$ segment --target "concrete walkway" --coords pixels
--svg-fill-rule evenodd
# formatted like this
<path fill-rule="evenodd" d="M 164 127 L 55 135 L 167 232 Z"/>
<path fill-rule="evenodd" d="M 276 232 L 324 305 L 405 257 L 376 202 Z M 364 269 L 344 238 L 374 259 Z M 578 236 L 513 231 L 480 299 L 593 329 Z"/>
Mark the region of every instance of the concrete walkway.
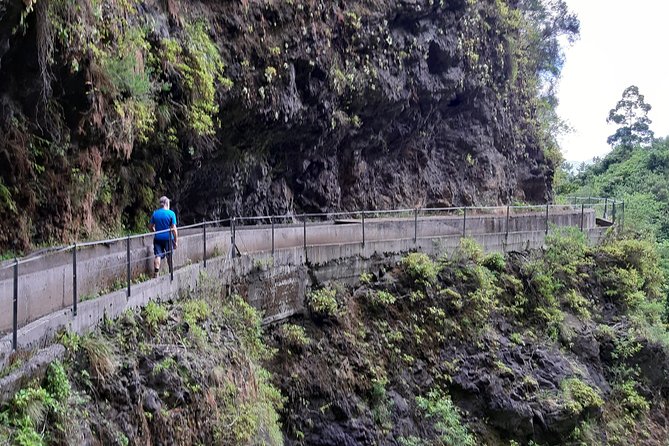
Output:
<path fill-rule="evenodd" d="M 72 249 L 58 252 L 19 266 L 18 287 L 18 347 L 27 348 L 44 341 L 60 328 L 83 330 L 93 327 L 106 316 L 111 318 L 125 309 L 143 305 L 152 298 L 167 299 L 179 292 L 196 286 L 198 274 L 205 266 L 202 261 L 206 254 L 208 271 L 228 284 L 250 272 L 261 270 L 272 277 L 273 298 L 248 296 L 253 305 L 265 312 L 267 320 L 280 319 L 301 310 L 301 302 L 306 284 L 304 277 L 295 282 L 295 267 L 305 265 L 325 265 L 332 261 L 355 257 L 366 259 L 386 253 L 401 253 L 416 249 L 434 253 L 453 250 L 463 235 L 473 237 L 489 251 L 504 251 L 542 246 L 547 228 L 558 226 L 582 227 L 592 239 L 598 239 L 603 232 L 595 226 L 595 212 L 553 208 L 546 219 L 546 212 L 529 212 L 507 215 L 503 208 L 465 216 L 457 215 L 392 218 L 386 217 L 362 220 L 350 219 L 329 222 L 280 225 L 217 227 L 184 231 L 174 258 L 175 271 L 173 281 L 168 273 L 150 281 L 146 275 L 151 270 L 152 254 L 151 236 L 94 245 L 77 250 L 76 275 L 78 306 L 76 316 L 73 310 L 74 286 L 73 276 L 74 266 Z M 11 350 L 13 317 L 11 309 L 14 289 L 13 268 L 0 270 L 0 304 L 4 310 L 0 315 L 0 332 L 8 333 L 0 340 L 0 364 L 4 354 Z M 275 293 L 282 280 L 291 282 L 293 287 Z M 127 288 L 128 264 L 131 279 L 141 281 Z"/>

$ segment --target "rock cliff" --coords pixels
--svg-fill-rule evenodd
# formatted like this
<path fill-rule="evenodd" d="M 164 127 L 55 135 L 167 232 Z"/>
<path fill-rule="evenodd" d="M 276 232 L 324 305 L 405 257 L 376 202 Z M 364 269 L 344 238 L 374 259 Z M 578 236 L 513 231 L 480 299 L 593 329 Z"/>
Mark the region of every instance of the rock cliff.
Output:
<path fill-rule="evenodd" d="M 551 197 L 552 164 L 544 156 L 545 145 L 540 122 L 539 69 L 526 36 L 535 24 L 522 14 L 516 1 L 426 0 L 356 1 L 255 1 L 227 2 L 163 0 L 70 1 L 66 0 L 2 0 L 0 8 L 0 219 L 15 222 L 0 229 L 0 246 L 23 250 L 35 241 L 64 240 L 124 228 L 141 228 L 158 195 L 170 195 L 183 222 L 236 215 L 274 214 L 399 207 L 488 204 L 515 201 L 542 202 Z"/>

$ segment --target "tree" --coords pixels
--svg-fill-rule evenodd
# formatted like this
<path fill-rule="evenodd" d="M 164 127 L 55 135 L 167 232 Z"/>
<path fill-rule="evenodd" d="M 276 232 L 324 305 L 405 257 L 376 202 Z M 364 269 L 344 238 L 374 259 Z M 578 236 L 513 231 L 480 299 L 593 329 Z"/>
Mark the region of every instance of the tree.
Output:
<path fill-rule="evenodd" d="M 628 148 L 637 145 L 647 146 L 652 143 L 654 135 L 650 128 L 651 121 L 647 116 L 652 107 L 644 101 L 644 96 L 640 94 L 637 86 L 632 85 L 626 88 L 623 93 L 622 98 L 617 104 L 615 108 L 611 110 L 607 119 L 607 123 L 616 123 L 619 127 L 614 134 L 608 137 L 607 142 L 614 147 L 619 146 L 623 146 Z"/>

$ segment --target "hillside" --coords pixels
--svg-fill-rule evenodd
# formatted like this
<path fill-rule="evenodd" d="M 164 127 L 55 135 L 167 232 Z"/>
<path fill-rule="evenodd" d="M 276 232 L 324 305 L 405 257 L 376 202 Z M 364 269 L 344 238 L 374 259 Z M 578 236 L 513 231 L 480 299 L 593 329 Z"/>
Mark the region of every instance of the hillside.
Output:
<path fill-rule="evenodd" d="M 55 243 L 112 232 L 145 228 L 146 215 L 160 195 L 168 194 L 183 222 L 236 215 L 275 214 L 353 209 L 544 201 L 552 196 L 551 183 L 555 154 L 549 130 L 553 101 L 542 93 L 560 71 L 561 55 L 558 38 L 578 34 L 578 21 L 558 2 L 489 0 L 405 1 L 247 1 L 235 2 L 132 0 L 4 0 L 0 5 L 0 220 L 13 222 L 0 228 L 0 249 L 24 250 L 35 244 Z"/>
<path fill-rule="evenodd" d="M 105 324 L 98 332 L 82 337 L 66 332 L 59 340 L 68 350 L 62 362 L 53 362 L 43 380 L 33 381 L 0 409 L 0 442 L 27 445 L 51 444 L 392 445 L 665 445 L 668 439 L 666 409 L 669 333 L 662 319 L 665 298 L 659 292 L 663 280 L 652 244 L 641 240 L 609 237 L 601 246 L 590 247 L 579 230 L 554 231 L 543 251 L 485 255 L 472 239 L 464 239 L 455 255 L 432 259 L 421 253 L 410 253 L 399 262 L 362 274 L 354 287 L 332 282 L 315 287 L 307 298 L 308 312 L 285 323 L 261 329 L 259 316 L 240 296 L 228 296 L 215 279 L 202 277 L 198 289 L 176 302 L 154 304 Z M 16 356 L 13 368 L 21 367 L 22 356 Z"/>

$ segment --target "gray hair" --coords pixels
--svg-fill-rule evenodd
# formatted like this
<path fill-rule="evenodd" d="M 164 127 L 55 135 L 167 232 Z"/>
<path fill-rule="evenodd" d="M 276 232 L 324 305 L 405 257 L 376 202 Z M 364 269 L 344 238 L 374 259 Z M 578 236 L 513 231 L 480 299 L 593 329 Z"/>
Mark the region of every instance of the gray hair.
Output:
<path fill-rule="evenodd" d="M 161 206 L 165 206 L 169 207 L 170 203 L 170 200 L 165 196 L 161 196 L 159 200 Z"/>

